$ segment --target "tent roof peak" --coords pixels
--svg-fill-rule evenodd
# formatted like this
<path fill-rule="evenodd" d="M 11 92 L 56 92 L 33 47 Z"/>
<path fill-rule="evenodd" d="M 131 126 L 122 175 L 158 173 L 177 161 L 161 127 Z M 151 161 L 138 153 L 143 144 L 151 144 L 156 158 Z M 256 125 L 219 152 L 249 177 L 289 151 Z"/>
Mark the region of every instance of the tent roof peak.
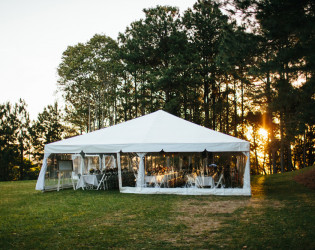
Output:
<path fill-rule="evenodd" d="M 205 150 L 212 152 L 237 151 L 249 151 L 249 142 L 237 138 L 206 128 L 168 113 L 162 110 L 159 110 L 152 113 L 105 128 L 93 132 L 45 145 L 45 151 L 53 153 L 74 153 L 83 151 L 87 153 L 100 153 L 105 152 L 109 153 L 118 152 L 159 152 L 163 149 L 166 152 L 201 152 Z"/>

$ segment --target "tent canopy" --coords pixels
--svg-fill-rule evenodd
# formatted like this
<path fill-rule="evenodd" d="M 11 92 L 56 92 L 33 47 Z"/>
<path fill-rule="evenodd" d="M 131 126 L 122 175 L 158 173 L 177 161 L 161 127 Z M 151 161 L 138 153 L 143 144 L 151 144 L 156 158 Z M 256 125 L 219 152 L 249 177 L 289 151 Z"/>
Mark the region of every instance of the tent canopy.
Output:
<path fill-rule="evenodd" d="M 144 152 L 159 152 L 163 150 L 165 152 L 201 152 L 206 150 L 209 152 L 248 152 L 250 143 L 246 141 L 200 126 L 170 114 L 164 111 L 160 110 L 153 113 L 106 128 L 82 135 L 56 142 L 45 145 L 45 153 L 79 153 L 82 151 L 85 153 L 91 153 Z"/>
<path fill-rule="evenodd" d="M 250 143 L 246 141 L 200 126 L 175 116 L 163 111 L 156 111 L 156 112 L 116 125 L 96 131 L 45 145 L 45 155 L 42 168 L 40 172 L 36 186 L 36 190 L 45 190 L 45 175 L 47 168 L 47 160 L 50 154 L 74 154 L 83 152 L 89 154 L 97 154 L 116 153 L 118 173 L 119 187 L 120 191 L 126 193 L 162 193 L 185 194 L 199 194 L 238 195 L 250 195 L 251 191 L 250 186 L 250 170 L 249 151 Z M 145 176 L 144 156 L 148 153 L 159 152 L 202 152 L 206 150 L 209 152 L 241 152 L 246 158 L 244 173 L 244 177 L 243 188 L 213 188 L 209 189 L 179 188 L 149 188 L 143 187 Z M 126 153 L 136 153 L 140 159 L 138 170 L 137 187 L 122 186 L 120 155 L 121 152 Z M 81 171 L 84 167 L 84 153 L 81 156 Z"/>

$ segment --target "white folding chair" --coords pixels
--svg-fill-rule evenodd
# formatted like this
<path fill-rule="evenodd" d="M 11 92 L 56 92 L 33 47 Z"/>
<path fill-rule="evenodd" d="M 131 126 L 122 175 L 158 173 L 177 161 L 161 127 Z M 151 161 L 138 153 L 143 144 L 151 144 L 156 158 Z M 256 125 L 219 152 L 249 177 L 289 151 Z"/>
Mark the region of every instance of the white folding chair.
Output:
<path fill-rule="evenodd" d="M 145 176 L 145 187 L 151 187 L 156 185 L 156 180 L 155 176 Z"/>
<path fill-rule="evenodd" d="M 218 188 L 220 184 L 220 188 L 223 188 L 224 187 L 223 182 L 223 172 L 220 176 L 219 180 L 217 181 L 219 182 L 215 182 L 215 188 Z"/>
<path fill-rule="evenodd" d="M 99 190 L 102 186 L 104 190 L 108 189 L 107 177 L 106 174 L 103 174 L 103 175 L 98 185 L 97 190 Z"/>
<path fill-rule="evenodd" d="M 203 180 L 202 176 L 197 176 L 195 180 L 195 183 L 196 187 L 201 188 L 205 187 L 204 186 Z"/>
<path fill-rule="evenodd" d="M 187 180 L 186 187 L 195 187 L 196 181 L 194 180 L 196 179 L 191 176 L 191 175 L 187 175 Z"/>
<path fill-rule="evenodd" d="M 76 187 L 78 180 L 79 182 L 80 177 L 79 179 L 79 175 L 77 175 L 74 171 L 72 172 L 71 173 L 71 179 L 74 191 L 75 189 L 76 191 Z"/>
<path fill-rule="evenodd" d="M 168 175 L 164 175 L 159 185 L 160 185 L 160 187 L 164 186 L 162 187 L 167 187 L 168 189 L 168 185 L 169 177 Z"/>

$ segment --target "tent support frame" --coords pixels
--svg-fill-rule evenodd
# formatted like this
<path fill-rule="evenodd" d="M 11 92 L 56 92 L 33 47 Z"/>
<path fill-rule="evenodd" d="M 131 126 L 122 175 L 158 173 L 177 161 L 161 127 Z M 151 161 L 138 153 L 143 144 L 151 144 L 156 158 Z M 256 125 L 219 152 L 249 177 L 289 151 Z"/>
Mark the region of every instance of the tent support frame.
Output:
<path fill-rule="evenodd" d="M 119 151 L 116 156 L 117 157 L 117 161 L 118 175 L 119 189 L 120 191 L 122 187 L 122 183 L 121 168 L 120 153 Z"/>

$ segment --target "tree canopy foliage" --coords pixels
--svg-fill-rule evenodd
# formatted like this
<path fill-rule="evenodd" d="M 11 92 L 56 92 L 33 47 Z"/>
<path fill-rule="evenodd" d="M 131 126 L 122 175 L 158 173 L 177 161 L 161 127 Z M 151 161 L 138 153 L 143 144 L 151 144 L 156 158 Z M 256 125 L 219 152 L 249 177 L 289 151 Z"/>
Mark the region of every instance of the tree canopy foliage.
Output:
<path fill-rule="evenodd" d="M 12 106 L 9 102 L 4 104 L 0 104 L 0 168 L 0 180 L 9 180 L 19 178 L 23 179 L 26 173 L 27 169 L 32 164 L 27 164 L 24 160 L 24 156 L 25 152 L 29 149 L 27 145 L 29 140 L 28 131 L 29 117 L 28 113 L 26 109 L 26 105 L 24 101 L 20 99 L 19 102 Z"/>
<path fill-rule="evenodd" d="M 48 143 L 54 142 L 70 136 L 76 135 L 77 132 L 65 125 L 63 114 L 57 103 L 48 106 L 44 108 L 43 112 L 38 114 L 38 118 L 34 121 L 30 121 L 27 106 L 24 100 L 20 100 L 19 102 L 13 105 L 8 102 L 4 104 L 0 104 L 0 172 L 0 180 L 15 180 L 32 179 L 37 178 L 44 152 L 44 145 Z"/>
<path fill-rule="evenodd" d="M 32 151 L 33 159 L 40 160 L 43 152 L 43 144 L 76 134 L 88 132 L 119 123 L 161 109 L 203 126 L 251 141 L 252 145 L 252 173 L 274 173 L 293 170 L 314 163 L 315 103 L 315 5 L 313 0 L 228 0 L 222 1 L 198 0 L 193 7 L 181 13 L 178 8 L 171 6 L 157 6 L 153 8 L 144 9 L 145 18 L 132 22 L 115 40 L 105 35 L 96 34 L 89 41 L 68 47 L 64 52 L 58 70 L 58 86 L 65 102 L 65 109 L 62 113 L 57 104 L 47 107 L 29 127 L 25 126 L 28 117 L 23 110 L 23 102 L 13 107 L 8 104 L 2 105 L 1 122 L 1 146 L 5 148 L 0 157 L 2 176 L 18 162 L 22 162 L 23 157 L 27 152 Z M 12 156 L 18 160 L 8 163 L 6 159 Z M 26 139 L 30 142 L 31 149 L 27 149 Z M 23 176 L 23 169 L 19 174 Z"/>

